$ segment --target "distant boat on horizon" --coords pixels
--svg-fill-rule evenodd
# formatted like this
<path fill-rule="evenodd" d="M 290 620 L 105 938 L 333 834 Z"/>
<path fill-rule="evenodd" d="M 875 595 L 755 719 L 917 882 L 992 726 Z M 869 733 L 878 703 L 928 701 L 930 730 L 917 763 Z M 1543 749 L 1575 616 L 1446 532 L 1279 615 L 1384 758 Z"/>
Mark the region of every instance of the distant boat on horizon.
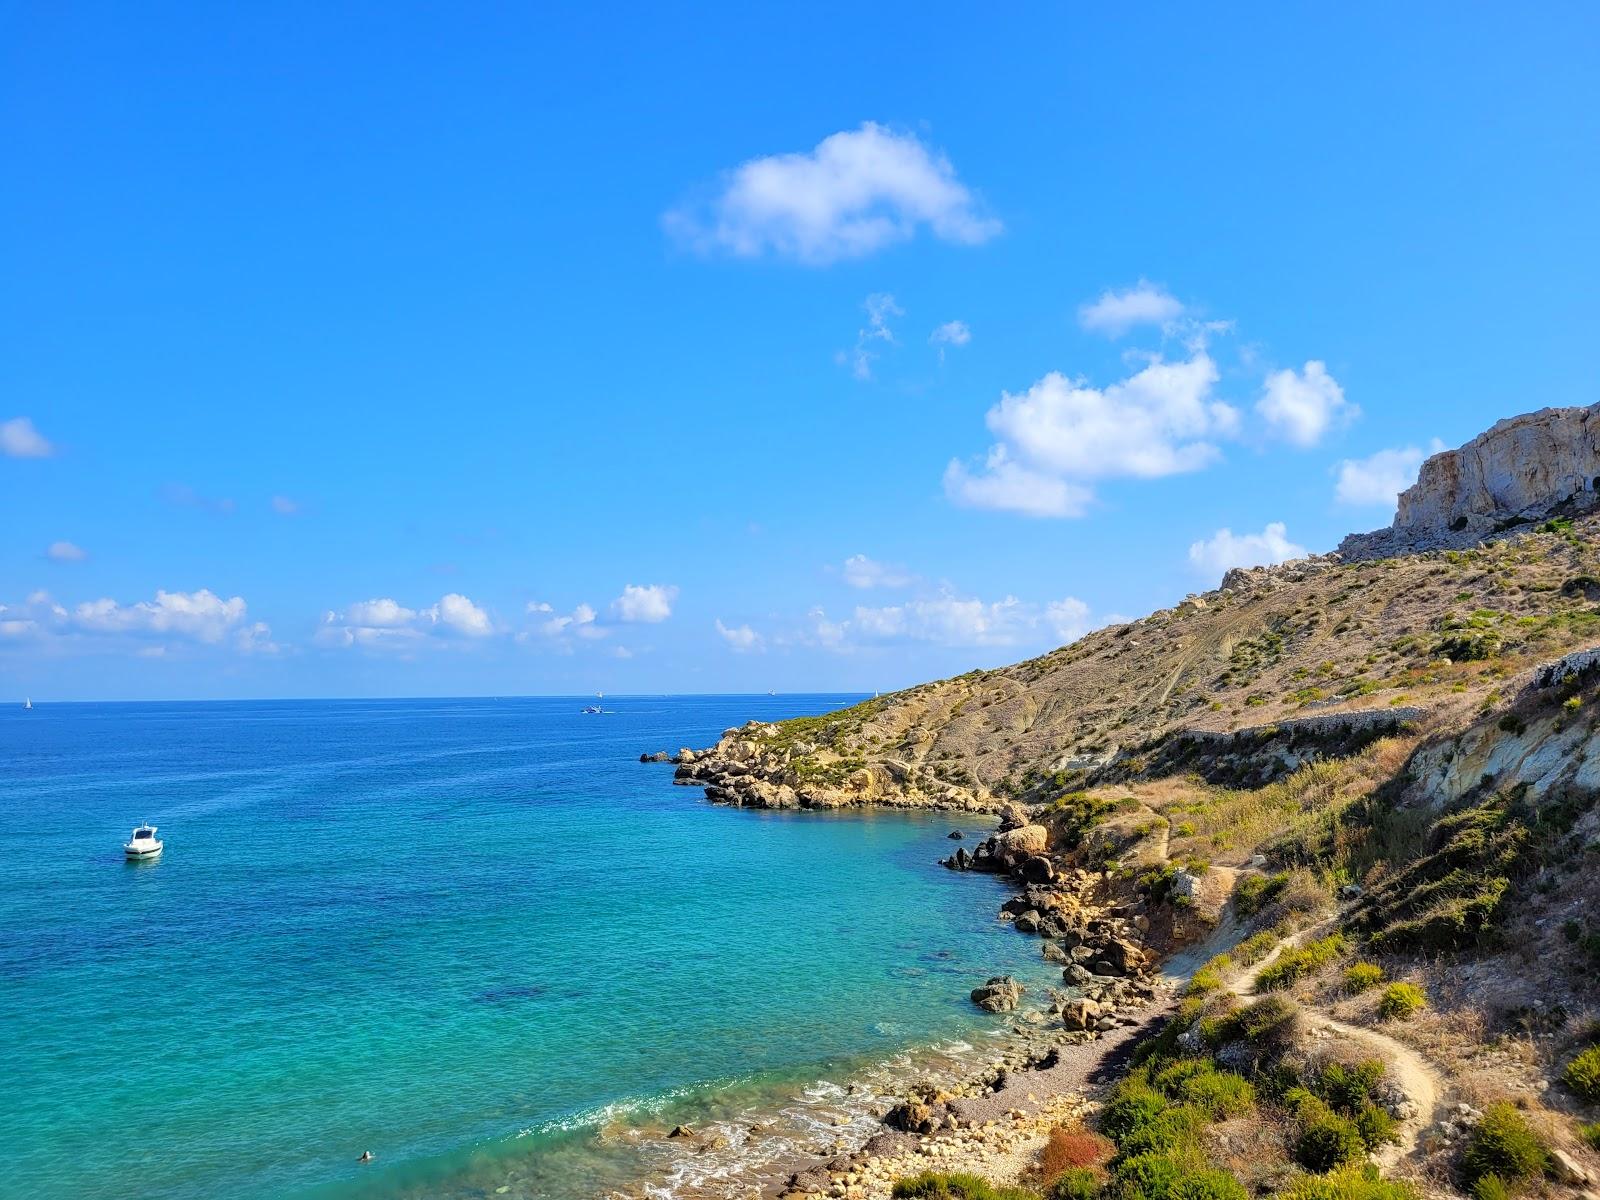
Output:
<path fill-rule="evenodd" d="M 34 708 L 30 698 L 25 698 L 24 707 L 25 710 L 30 711 Z"/>

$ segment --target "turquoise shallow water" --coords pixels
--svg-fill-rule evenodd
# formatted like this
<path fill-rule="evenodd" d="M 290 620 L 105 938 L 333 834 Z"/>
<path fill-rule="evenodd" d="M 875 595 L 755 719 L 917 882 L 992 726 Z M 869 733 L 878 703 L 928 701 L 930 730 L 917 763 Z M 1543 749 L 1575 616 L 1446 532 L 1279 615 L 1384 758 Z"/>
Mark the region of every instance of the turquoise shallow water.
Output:
<path fill-rule="evenodd" d="M 951 818 L 931 815 L 782 815 L 723 810 L 670 783 L 671 767 L 638 764 L 639 751 L 707 744 L 727 725 L 836 708 L 847 696 L 608 698 L 609 715 L 581 716 L 577 699 L 62 705 L 0 713 L 0 786 L 6 802 L 5 854 L 0 857 L 0 1020 L 8 1039 L 8 1160 L 0 1194 L 34 1197 L 334 1197 L 594 1196 L 672 1167 L 658 1135 L 662 1124 L 831 1102 L 825 1083 L 877 1069 L 907 1048 L 981 1037 L 993 1024 L 968 1006 L 964 993 L 998 968 L 1046 976 L 1035 947 L 994 920 L 998 884 L 937 868 Z M 157 864 L 124 864 L 119 844 L 141 819 L 159 823 L 168 849 Z M 369 1168 L 353 1163 L 365 1147 L 379 1156 Z"/>

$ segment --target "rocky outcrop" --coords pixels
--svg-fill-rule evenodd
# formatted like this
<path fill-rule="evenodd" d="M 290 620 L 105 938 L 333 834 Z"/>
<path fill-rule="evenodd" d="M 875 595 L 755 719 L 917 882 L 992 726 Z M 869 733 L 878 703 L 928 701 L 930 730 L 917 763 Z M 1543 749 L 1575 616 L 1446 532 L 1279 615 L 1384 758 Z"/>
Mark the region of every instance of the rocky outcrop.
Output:
<path fill-rule="evenodd" d="M 1563 509 L 1592 507 L 1600 498 L 1600 406 L 1549 408 L 1503 420 L 1457 449 L 1434 454 L 1421 465 L 1417 482 L 1399 495 L 1395 519 L 1388 529 L 1347 537 L 1338 549 L 1346 561 L 1462 546 L 1522 524 L 1531 523 Z"/>
<path fill-rule="evenodd" d="M 832 809 L 871 805 L 906 808 L 928 808 L 987 813 L 1001 810 L 1003 802 L 985 790 L 951 783 L 903 759 L 881 758 L 870 762 L 840 754 L 811 742 L 793 740 L 780 725 L 754 721 L 726 731 L 714 747 L 701 751 L 681 750 L 675 759 L 679 764 L 674 783 L 703 787 L 710 801 L 742 807 L 772 809 Z"/>

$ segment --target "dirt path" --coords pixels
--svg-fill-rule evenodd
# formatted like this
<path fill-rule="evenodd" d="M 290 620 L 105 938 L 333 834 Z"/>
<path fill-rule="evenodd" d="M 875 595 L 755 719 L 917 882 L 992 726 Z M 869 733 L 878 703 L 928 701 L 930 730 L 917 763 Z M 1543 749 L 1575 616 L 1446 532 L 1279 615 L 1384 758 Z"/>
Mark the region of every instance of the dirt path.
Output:
<path fill-rule="evenodd" d="M 1351 1025 L 1312 1010 L 1302 1009 L 1302 1020 L 1309 1027 L 1366 1047 L 1382 1060 L 1398 1086 L 1417 1107 L 1417 1113 L 1397 1126 L 1398 1141 L 1384 1146 L 1372 1156 L 1381 1168 L 1389 1169 L 1414 1154 L 1422 1131 L 1434 1124 L 1437 1109 L 1446 1086 L 1442 1074 L 1426 1059 L 1409 1046 L 1373 1029 Z M 1257 982 L 1262 972 L 1280 957 L 1284 950 L 1328 929 L 1336 922 L 1331 919 L 1286 938 L 1267 956 L 1227 985 L 1227 991 L 1238 997 L 1257 996 Z"/>

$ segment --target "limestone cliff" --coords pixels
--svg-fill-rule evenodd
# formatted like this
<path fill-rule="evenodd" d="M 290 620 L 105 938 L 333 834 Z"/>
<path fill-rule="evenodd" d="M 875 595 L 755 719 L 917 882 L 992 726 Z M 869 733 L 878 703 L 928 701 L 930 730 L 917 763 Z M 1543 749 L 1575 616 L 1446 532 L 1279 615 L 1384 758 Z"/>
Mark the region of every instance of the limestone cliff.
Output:
<path fill-rule="evenodd" d="M 1346 538 L 1338 550 L 1345 559 L 1383 557 L 1420 550 L 1470 545 L 1483 538 L 1564 510 L 1587 509 L 1600 497 L 1600 404 L 1586 407 L 1548 408 L 1503 420 L 1459 448 L 1435 454 L 1423 463 L 1417 481 L 1399 496 L 1396 517 L 1389 528 Z"/>

